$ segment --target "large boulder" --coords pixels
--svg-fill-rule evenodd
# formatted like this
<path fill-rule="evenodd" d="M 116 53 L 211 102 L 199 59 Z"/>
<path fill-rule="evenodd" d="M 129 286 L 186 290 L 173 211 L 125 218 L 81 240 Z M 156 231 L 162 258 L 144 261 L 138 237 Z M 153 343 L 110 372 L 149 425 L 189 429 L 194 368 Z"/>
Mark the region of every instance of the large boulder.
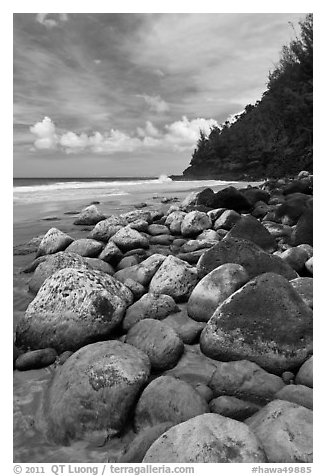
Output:
<path fill-rule="evenodd" d="M 137 282 L 143 285 L 143 286 L 147 286 L 159 268 L 166 258 L 167 257 L 159 253 L 155 253 L 150 256 L 139 264 L 130 267 L 116 272 L 115 277 L 122 282 L 124 282 L 128 279 L 132 279 Z"/>
<path fill-rule="evenodd" d="M 108 242 L 111 237 L 118 231 L 127 224 L 126 220 L 125 220 L 118 216 L 112 215 L 106 219 L 99 222 L 93 229 L 88 236 L 89 238 L 105 242 Z"/>
<path fill-rule="evenodd" d="M 16 341 L 19 346 L 34 349 L 53 347 L 59 352 L 70 350 L 75 350 L 87 344 L 108 336 L 122 320 L 126 309 L 133 301 L 132 292 L 120 282 L 105 273 L 86 269 L 79 269 L 67 268 L 56 272 L 44 282 L 37 295 L 28 307 L 24 315 L 18 323 L 16 331 Z"/>
<path fill-rule="evenodd" d="M 290 282 L 293 287 L 307 305 L 312 309 L 313 307 L 313 278 L 307 277 L 301 277 L 291 280 Z"/>
<path fill-rule="evenodd" d="M 270 198 L 270 193 L 257 187 L 249 187 L 247 188 L 239 189 L 239 191 L 247 200 L 250 204 L 252 206 L 254 206 L 258 201 L 262 201 L 263 202 L 268 203 Z"/>
<path fill-rule="evenodd" d="M 288 195 L 295 193 L 299 193 L 311 195 L 312 193 L 312 184 L 309 178 L 310 177 L 304 177 L 300 179 L 292 181 L 283 188 L 283 195 L 287 196 Z"/>
<path fill-rule="evenodd" d="M 244 360 L 229 362 L 217 362 L 213 373 L 210 380 L 209 385 L 213 392 L 214 397 L 229 395 L 256 403 L 263 404 L 270 401 L 278 391 L 284 387 L 284 383 L 281 377 L 268 373 L 253 362 Z"/>
<path fill-rule="evenodd" d="M 75 353 L 61 366 L 57 369 L 52 382 L 44 398 L 44 415 L 47 421 L 47 436 L 60 444 L 68 444 L 73 440 L 90 440 L 103 444 L 108 437 L 114 435 L 122 430 L 137 399 L 140 392 L 148 380 L 150 372 L 150 364 L 148 358 L 145 354 L 134 347 L 117 341 L 106 341 L 88 345 Z"/>
<path fill-rule="evenodd" d="M 120 215 L 120 218 L 125 222 L 129 224 L 139 220 L 143 220 L 150 224 L 152 221 L 152 215 L 150 211 L 148 210 L 133 210 L 128 212 L 127 212 Z"/>
<path fill-rule="evenodd" d="M 248 240 L 253 242 L 261 248 L 266 251 L 270 252 L 275 250 L 277 246 L 275 238 L 271 235 L 267 229 L 261 224 L 259 220 L 250 215 L 242 216 L 235 224 L 228 233 L 227 237 L 237 238 L 242 239 Z"/>
<path fill-rule="evenodd" d="M 297 273 L 286 263 L 279 257 L 265 252 L 257 245 L 250 241 L 242 239 L 230 237 L 219 242 L 204 253 L 199 260 L 197 264 L 197 268 L 199 277 L 203 277 L 216 268 L 226 263 L 235 263 L 243 266 L 246 270 L 250 278 L 268 272 L 273 272 L 282 275 L 288 279 L 293 279 L 297 277 Z"/>
<path fill-rule="evenodd" d="M 195 286 L 197 282 L 197 272 L 195 268 L 193 268 L 187 263 L 174 256 L 170 255 L 165 260 L 153 277 L 150 284 L 149 292 L 160 294 L 167 294 L 171 296 L 176 300 L 183 300 L 187 299 Z"/>
<path fill-rule="evenodd" d="M 153 380 L 144 390 L 137 404 L 135 412 L 135 425 L 138 431 L 148 426 L 153 426 L 168 421 L 177 424 L 198 415 L 208 412 L 208 406 L 206 401 L 187 383 L 169 376 L 162 376 Z"/>
<path fill-rule="evenodd" d="M 17 370 L 24 371 L 33 369 L 37 369 L 41 368 L 46 367 L 54 363 L 57 357 L 57 353 L 54 349 L 49 348 L 45 349 L 41 349 L 27 352 L 19 355 L 15 361 L 15 367 Z"/>
<path fill-rule="evenodd" d="M 304 194 L 297 193 L 287 196 L 285 202 L 276 207 L 275 214 L 275 221 L 279 221 L 284 224 L 292 226 L 296 224 L 301 216 L 308 208 L 312 198 Z"/>
<path fill-rule="evenodd" d="M 266 454 L 269 463 L 311 463 L 313 460 L 313 447 L 312 443 L 313 433 L 313 411 L 293 403 L 281 400 L 274 400 L 248 419 L 245 422 L 254 433 L 260 441 Z"/>
<path fill-rule="evenodd" d="M 313 388 L 313 356 L 312 356 L 304 362 L 300 368 L 295 378 L 295 383 L 307 386 Z"/>
<path fill-rule="evenodd" d="M 223 208 L 235 210 L 235 211 L 240 213 L 242 212 L 246 212 L 251 210 L 252 206 L 248 199 L 238 190 L 234 186 L 229 186 L 217 192 L 215 196 L 213 207 L 216 208 Z"/>
<path fill-rule="evenodd" d="M 126 339 L 126 343 L 132 345 L 147 354 L 151 363 L 151 367 L 156 370 L 166 370 L 176 365 L 183 352 L 184 346 L 181 340 L 173 329 L 163 322 L 153 319 L 143 319 L 132 327 L 128 332 Z"/>
<path fill-rule="evenodd" d="M 113 235 L 110 239 L 112 241 L 123 251 L 126 251 L 137 248 L 149 248 L 149 243 L 148 239 L 136 230 L 128 226 L 122 228 Z"/>
<path fill-rule="evenodd" d="M 142 463 L 255 463 L 262 463 L 266 462 L 266 457 L 259 441 L 246 424 L 216 414 L 206 413 L 179 424 L 170 429 L 154 442 L 147 452 Z"/>
<path fill-rule="evenodd" d="M 312 311 L 303 301 L 299 295 L 285 278 L 274 273 L 267 273 L 257 277 L 250 281 L 224 301 L 217 309 L 201 334 L 201 349 L 208 356 L 216 359 L 225 361 L 246 359 L 255 362 L 260 366 L 273 373 L 281 373 L 295 368 L 302 364 L 307 357 L 312 351 Z"/>
<path fill-rule="evenodd" d="M 309 257 L 307 251 L 297 246 L 295 247 L 289 248 L 280 254 L 281 259 L 282 259 L 290 265 L 295 271 L 300 272 L 304 270 L 305 264 Z"/>
<path fill-rule="evenodd" d="M 119 261 L 120 261 L 123 256 L 122 252 L 121 251 L 114 242 L 110 241 L 106 244 L 106 245 L 104 249 L 102 251 L 99 256 L 99 260 L 100 259 L 111 264 L 115 264 Z"/>
<path fill-rule="evenodd" d="M 95 205 L 91 205 L 82 210 L 77 218 L 74 222 L 75 225 L 95 225 L 106 218 L 106 216 L 101 213 Z"/>
<path fill-rule="evenodd" d="M 192 192 L 188 195 L 186 197 L 182 202 L 181 205 L 182 208 L 186 208 L 191 206 L 202 205 L 209 207 L 211 207 L 214 202 L 215 198 L 215 194 L 213 190 L 209 188 L 206 188 L 199 192 Z"/>
<path fill-rule="evenodd" d="M 234 292 L 246 283 L 249 279 L 248 272 L 240 265 L 232 263 L 226 263 L 213 270 L 198 283 L 192 292 L 189 299 L 187 308 L 189 316 L 197 321 L 207 322 L 220 304 Z"/>
<path fill-rule="evenodd" d="M 73 242 L 73 238 L 59 230 L 55 228 L 51 228 L 44 236 L 41 241 L 39 245 L 37 250 L 36 257 L 39 257 L 44 255 L 53 254 L 64 250 Z"/>
<path fill-rule="evenodd" d="M 210 228 L 212 224 L 210 219 L 206 213 L 198 211 L 193 211 L 188 213 L 187 213 L 183 220 L 181 224 L 181 234 L 187 237 L 196 236 L 203 231 Z"/>
<path fill-rule="evenodd" d="M 172 313 L 177 311 L 178 308 L 174 300 L 170 295 L 160 294 L 146 293 L 138 301 L 133 304 L 127 309 L 125 317 L 123 321 L 123 330 L 129 330 L 140 321 L 146 319 L 154 319 L 159 320 L 163 319 Z"/>
<path fill-rule="evenodd" d="M 90 257 L 96 257 L 101 251 L 103 247 L 103 243 L 100 242 L 96 240 L 84 238 L 73 241 L 65 250 L 67 252 L 71 252 L 81 255 L 79 256 Z"/>
<path fill-rule="evenodd" d="M 215 220 L 214 225 L 214 230 L 222 229 L 226 230 L 230 230 L 241 218 L 241 215 L 233 210 L 226 210 Z"/>

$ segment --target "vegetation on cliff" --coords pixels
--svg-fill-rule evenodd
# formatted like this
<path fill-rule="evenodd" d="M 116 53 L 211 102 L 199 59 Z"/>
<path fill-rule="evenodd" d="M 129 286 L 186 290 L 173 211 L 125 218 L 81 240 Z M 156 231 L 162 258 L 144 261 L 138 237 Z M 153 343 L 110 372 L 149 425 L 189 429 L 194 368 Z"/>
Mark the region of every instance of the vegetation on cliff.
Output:
<path fill-rule="evenodd" d="M 191 164 L 183 173 L 185 177 L 207 177 L 236 179 L 274 177 L 293 175 L 302 170 L 312 171 L 313 131 L 313 14 L 308 14 L 300 23 L 300 32 L 290 44 L 283 47 L 280 60 L 274 71 L 269 73 L 267 89 L 254 105 L 247 105 L 242 113 L 238 115 L 232 123 L 226 122 L 220 127 L 213 127 L 208 137 L 202 132 L 192 156 Z"/>

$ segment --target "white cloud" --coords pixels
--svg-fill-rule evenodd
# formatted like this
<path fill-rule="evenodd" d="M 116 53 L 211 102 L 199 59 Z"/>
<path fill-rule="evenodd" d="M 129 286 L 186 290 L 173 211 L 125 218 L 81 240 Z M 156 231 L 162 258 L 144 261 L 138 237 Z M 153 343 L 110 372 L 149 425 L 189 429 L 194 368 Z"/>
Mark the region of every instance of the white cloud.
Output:
<path fill-rule="evenodd" d="M 165 112 L 169 110 L 169 105 L 159 96 L 150 96 L 146 94 L 142 94 L 137 96 L 143 98 L 148 105 L 150 109 L 151 110 L 157 113 Z"/>
<path fill-rule="evenodd" d="M 165 125 L 161 131 L 148 120 L 143 128 L 138 127 L 136 132 L 139 136 L 131 135 L 119 130 L 113 129 L 106 133 L 95 132 L 90 135 L 84 133 L 78 134 L 72 131 L 63 132 L 60 136 L 56 131 L 55 125 L 49 117 L 45 117 L 42 121 L 35 124 L 30 130 L 36 137 L 34 144 L 35 149 L 60 149 L 68 154 L 87 151 L 90 151 L 96 154 L 111 154 L 119 152 L 133 152 L 140 149 L 151 149 L 160 148 L 181 151 L 192 150 L 195 146 L 200 136 L 200 130 L 208 135 L 212 126 L 218 126 L 217 122 L 213 119 L 198 118 L 190 120 L 184 115 L 181 120 Z"/>
<path fill-rule="evenodd" d="M 66 13 L 52 14 L 52 16 L 56 15 L 57 19 L 52 18 L 48 18 L 49 13 L 38 13 L 36 16 L 36 21 L 48 28 L 50 29 L 59 25 L 59 22 L 64 22 L 68 21 L 68 16 Z"/>

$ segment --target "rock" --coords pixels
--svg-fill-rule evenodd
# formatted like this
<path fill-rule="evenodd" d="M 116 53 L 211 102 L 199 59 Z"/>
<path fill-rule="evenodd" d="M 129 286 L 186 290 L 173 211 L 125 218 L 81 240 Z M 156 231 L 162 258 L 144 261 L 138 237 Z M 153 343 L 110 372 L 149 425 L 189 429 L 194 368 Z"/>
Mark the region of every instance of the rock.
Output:
<path fill-rule="evenodd" d="M 261 201 L 267 203 L 269 203 L 270 197 L 270 193 L 269 193 L 265 190 L 255 187 L 249 187 L 251 188 L 239 189 L 239 191 L 247 200 L 250 204 L 252 206 L 254 206 L 257 202 Z"/>
<path fill-rule="evenodd" d="M 290 226 L 277 223 L 270 221 L 263 221 L 262 223 L 263 225 L 271 235 L 275 238 L 286 237 L 290 237 L 291 233 L 292 233 L 292 229 Z"/>
<path fill-rule="evenodd" d="M 137 255 L 133 255 L 131 256 L 125 257 L 121 259 L 117 266 L 117 271 L 131 267 L 139 264 L 139 259 Z"/>
<path fill-rule="evenodd" d="M 186 307 L 176 313 L 171 314 L 162 321 L 172 328 L 178 335 L 184 343 L 188 344 L 192 344 L 199 336 L 204 327 L 204 323 L 199 323 L 188 317 Z"/>
<path fill-rule="evenodd" d="M 40 220 L 45 221 L 59 221 L 62 219 L 56 216 L 47 216 L 43 218 Z"/>
<path fill-rule="evenodd" d="M 129 227 L 138 231 L 139 232 L 147 232 L 148 230 L 148 224 L 146 220 L 140 219 L 135 221 L 134 221 L 129 224 Z"/>
<path fill-rule="evenodd" d="M 146 289 L 139 283 L 138 283 L 132 279 L 129 278 L 125 280 L 124 285 L 129 288 L 132 292 L 134 296 L 135 300 L 137 300 L 146 293 Z"/>
<path fill-rule="evenodd" d="M 148 355 L 152 369 L 162 371 L 174 367 L 183 353 L 183 342 L 172 328 L 163 322 L 153 319 L 143 319 L 129 329 L 126 340 L 127 343 L 141 350 Z"/>
<path fill-rule="evenodd" d="M 215 196 L 213 190 L 209 188 L 205 188 L 205 189 L 199 192 L 192 192 L 188 195 L 186 197 L 181 203 L 181 207 L 187 207 L 195 205 L 202 205 L 210 207 L 214 202 Z"/>
<path fill-rule="evenodd" d="M 126 225 L 126 220 L 124 220 L 118 216 L 113 215 L 98 223 L 89 234 L 89 238 L 105 242 L 108 242 L 111 237 L 119 230 Z"/>
<path fill-rule="evenodd" d="M 201 241 L 203 240 L 209 242 L 215 241 L 219 241 L 220 239 L 219 235 L 218 234 L 215 230 L 209 229 L 207 229 L 205 230 L 197 236 L 196 241 Z"/>
<path fill-rule="evenodd" d="M 106 217 L 106 216 L 101 213 L 95 205 L 90 205 L 81 211 L 81 212 L 77 218 L 74 222 L 75 225 L 95 225 L 99 222 L 107 218 Z"/>
<path fill-rule="evenodd" d="M 143 295 L 141 298 L 127 309 L 125 317 L 123 321 L 123 329 L 128 330 L 138 322 L 144 319 L 155 319 L 162 320 L 170 314 L 177 311 L 178 309 L 175 302 L 172 297 L 164 294 L 158 295 L 149 293 Z"/>
<path fill-rule="evenodd" d="M 206 413 L 179 424 L 170 429 L 154 442 L 147 452 L 142 463 L 181 463 L 185 464 L 190 463 L 262 463 L 266 462 L 266 457 L 259 441 L 245 424 L 216 414 Z"/>
<path fill-rule="evenodd" d="M 304 385 L 313 388 L 313 356 L 312 356 L 304 362 L 300 368 L 295 378 L 295 382 L 298 386 L 299 384 Z"/>
<path fill-rule="evenodd" d="M 208 386 L 201 384 L 198 385 L 194 387 L 195 389 L 204 399 L 208 403 L 212 400 L 213 396 L 213 392 L 212 391 Z"/>
<path fill-rule="evenodd" d="M 287 195 L 295 193 L 299 193 L 308 194 L 308 195 L 312 194 L 312 189 L 311 185 L 310 180 L 302 179 L 300 180 L 294 180 L 287 185 L 283 188 L 283 195 Z"/>
<path fill-rule="evenodd" d="M 119 261 L 120 261 L 123 256 L 122 252 L 121 251 L 114 242 L 110 241 L 106 244 L 106 245 L 102 252 L 100 253 L 99 258 L 100 259 L 104 261 L 114 265 Z"/>
<path fill-rule="evenodd" d="M 208 407 L 207 403 L 193 388 L 193 387 L 182 381 L 169 376 L 161 376 L 152 381 L 144 390 L 137 404 L 135 412 L 135 426 L 138 431 L 148 426 L 153 426 L 168 421 L 172 422 L 174 425 L 187 420 L 197 415 L 208 412 Z"/>
<path fill-rule="evenodd" d="M 236 223 L 232 228 L 226 236 L 229 237 L 243 239 L 251 241 L 257 245 L 264 250 L 269 252 L 273 251 L 277 248 L 275 239 L 261 223 L 257 219 L 250 215 L 246 216 L 242 216 Z"/>
<path fill-rule="evenodd" d="M 30 254 L 36 252 L 42 240 L 44 235 L 40 235 L 38 236 L 33 238 L 29 241 L 26 243 L 20 244 L 13 247 L 13 254 L 14 256 L 21 255 L 25 255 Z"/>
<path fill-rule="evenodd" d="M 23 352 L 13 343 L 13 366 L 15 369 L 15 362 L 16 360 Z"/>
<path fill-rule="evenodd" d="M 273 272 L 282 275 L 288 279 L 293 279 L 297 277 L 296 272 L 286 263 L 280 258 L 265 252 L 253 242 L 237 238 L 228 238 L 221 241 L 206 251 L 199 260 L 197 266 L 198 274 L 199 278 L 202 278 L 214 269 L 226 263 L 235 263 L 243 266 L 246 270 L 250 278 L 268 272 Z"/>
<path fill-rule="evenodd" d="M 166 422 L 150 427 L 146 428 L 138 434 L 136 436 L 131 443 L 127 451 L 119 458 L 118 463 L 141 463 L 147 451 L 154 442 L 165 432 L 173 426 L 171 422 Z"/>
<path fill-rule="evenodd" d="M 161 210 L 157 210 L 153 209 L 155 210 L 149 210 L 151 219 L 150 218 L 150 222 L 152 222 L 157 221 L 162 219 L 164 215 L 164 212 Z"/>
<path fill-rule="evenodd" d="M 181 260 L 191 265 L 196 265 L 198 262 L 200 258 L 205 252 L 207 248 L 205 249 L 201 249 L 196 251 L 185 253 L 178 253 L 176 257 Z"/>
<path fill-rule="evenodd" d="M 144 208 L 147 207 L 147 203 L 143 202 L 141 202 L 139 203 L 134 205 L 135 208 L 138 209 Z"/>
<path fill-rule="evenodd" d="M 88 265 L 86 260 L 78 254 L 64 251 L 65 252 L 59 252 L 52 255 L 37 258 L 37 260 L 42 259 L 42 261 L 36 268 L 34 274 L 29 282 L 29 291 L 36 294 L 46 279 L 58 271 L 66 268 L 87 269 Z"/>
<path fill-rule="evenodd" d="M 207 215 L 211 218 L 212 223 L 216 221 L 227 209 L 225 208 L 218 208 L 211 210 L 207 211 Z"/>
<path fill-rule="evenodd" d="M 106 274 L 113 275 L 114 273 L 114 269 L 110 264 L 105 262 L 102 260 L 96 258 L 92 258 L 86 257 L 85 259 L 88 267 L 89 269 L 102 272 Z"/>
<path fill-rule="evenodd" d="M 305 267 L 310 274 L 313 275 L 313 257 L 312 257 L 308 259 L 305 264 Z"/>
<path fill-rule="evenodd" d="M 294 382 L 295 375 L 291 372 L 287 371 L 282 373 L 282 378 L 284 382 L 286 385 L 291 384 Z"/>
<path fill-rule="evenodd" d="M 167 294 L 173 297 L 174 299 L 179 301 L 187 299 L 197 282 L 197 274 L 196 269 L 190 267 L 188 263 L 186 263 L 178 258 L 171 255 L 168 256 L 152 278 L 149 289 L 151 293 L 163 294 Z"/>
<path fill-rule="evenodd" d="M 196 239 L 198 240 L 190 240 L 183 244 L 181 248 L 182 253 L 187 253 L 195 251 L 209 248 L 213 246 L 218 240 L 211 241 L 205 240 L 200 240 Z"/>
<path fill-rule="evenodd" d="M 165 226 L 171 227 L 169 226 L 176 220 L 180 221 L 180 225 L 181 227 L 181 223 L 186 215 L 186 213 L 180 210 L 177 210 L 169 214 L 168 215 L 165 221 Z"/>
<path fill-rule="evenodd" d="M 49 366 L 55 362 L 57 356 L 57 352 L 52 348 L 47 348 L 43 349 L 37 350 L 27 352 L 18 356 L 15 363 L 16 370 L 24 371 L 34 369 L 38 369 Z"/>
<path fill-rule="evenodd" d="M 278 206 L 275 211 L 275 220 L 283 223 L 284 224 L 292 226 L 296 224 L 301 216 L 307 209 L 312 198 L 304 194 L 297 193 L 287 196 L 285 202 Z"/>
<path fill-rule="evenodd" d="M 308 259 L 308 254 L 304 249 L 296 247 L 294 247 L 286 250 L 280 255 L 281 259 L 282 259 L 290 265 L 295 271 L 299 272 L 303 270 L 304 268 L 305 263 Z"/>
<path fill-rule="evenodd" d="M 16 331 L 16 341 L 19 346 L 34 349 L 53 347 L 60 353 L 66 350 L 74 350 L 95 340 L 100 340 L 103 336 L 107 338 L 111 331 L 122 321 L 126 308 L 132 303 L 133 297 L 132 292 L 120 282 L 104 273 L 87 269 L 79 269 L 67 268 L 56 272 L 46 280 L 35 298 L 29 305 L 24 315 L 18 323 Z"/>
<path fill-rule="evenodd" d="M 173 241 L 173 236 L 172 236 L 169 234 L 161 234 L 163 235 L 151 236 L 149 239 L 150 244 L 156 244 L 165 246 L 169 246 Z"/>
<path fill-rule="evenodd" d="M 169 227 L 170 227 L 170 232 L 174 235 L 180 235 L 181 233 L 181 227 L 183 220 L 183 218 L 179 217 L 180 218 L 175 218 L 171 223 Z"/>
<path fill-rule="evenodd" d="M 73 353 L 72 351 L 64 351 L 66 352 L 61 353 L 57 360 L 58 365 L 63 365 Z"/>
<path fill-rule="evenodd" d="M 305 407 L 311 410 L 313 409 L 313 390 L 307 386 L 301 385 L 295 385 L 291 384 L 284 387 L 275 395 L 275 399 L 283 400 L 287 401 L 292 402 Z"/>
<path fill-rule="evenodd" d="M 312 311 L 303 301 L 299 295 L 285 278 L 274 273 L 267 273 L 254 278 L 234 293 L 219 306 L 202 332 L 200 342 L 202 351 L 210 357 L 223 361 L 247 359 L 255 362 L 260 366 L 273 373 L 280 374 L 287 370 L 291 370 L 302 364 L 312 350 Z"/>
<path fill-rule="evenodd" d="M 313 212 L 312 208 L 304 211 L 297 223 L 292 233 L 292 245 L 296 246 L 302 244 L 308 244 L 313 246 Z"/>
<path fill-rule="evenodd" d="M 260 404 L 266 403 L 274 398 L 275 393 L 284 387 L 284 383 L 280 377 L 267 372 L 254 363 L 246 360 L 229 362 L 217 362 L 209 384 L 210 388 L 213 390 L 214 397 L 223 396 L 233 396 L 245 400 Z"/>
<path fill-rule="evenodd" d="M 152 219 L 151 212 L 148 210 L 134 210 L 120 215 L 121 219 L 128 224 L 140 220 L 144 220 L 148 223 L 151 223 Z"/>
<path fill-rule="evenodd" d="M 85 346 L 71 356 L 62 367 L 58 368 L 56 373 L 44 400 L 44 412 L 48 422 L 48 437 L 58 443 L 67 445 L 72 440 L 98 441 L 98 444 L 104 444 L 106 438 L 120 432 L 124 426 L 141 390 L 147 382 L 150 371 L 150 364 L 147 356 L 136 348 L 116 341 L 105 341 Z"/>
<path fill-rule="evenodd" d="M 245 269 L 240 265 L 232 263 L 226 263 L 213 270 L 198 283 L 192 292 L 189 299 L 187 308 L 189 316 L 197 321 L 207 322 L 220 304 L 222 304 L 224 300 L 232 294 L 249 280 L 249 277 Z"/>
<path fill-rule="evenodd" d="M 137 256 L 141 259 L 145 259 L 148 255 L 148 251 L 144 249 L 140 248 L 136 248 L 128 251 L 124 253 L 124 257 L 135 255 L 139 255 Z"/>
<path fill-rule="evenodd" d="M 297 246 L 298 249 L 302 249 L 305 250 L 308 256 L 308 259 L 312 257 L 313 255 L 313 247 L 311 245 L 307 244 L 301 244 Z"/>
<path fill-rule="evenodd" d="M 209 408 L 212 413 L 216 413 L 225 417 L 231 418 L 239 421 L 243 421 L 251 416 L 255 413 L 262 407 L 252 402 L 244 401 L 232 396 L 220 396 L 210 401 Z"/>
<path fill-rule="evenodd" d="M 225 210 L 221 215 L 220 217 L 215 220 L 214 226 L 214 230 L 222 229 L 229 230 L 241 219 L 241 215 L 233 210 Z"/>
<path fill-rule="evenodd" d="M 187 237 L 196 236 L 204 230 L 210 228 L 212 224 L 210 219 L 206 213 L 198 211 L 193 211 L 186 214 L 181 224 L 181 234 Z"/>
<path fill-rule="evenodd" d="M 272 207 L 264 202 L 263 201 L 259 201 L 254 204 L 254 209 L 251 213 L 252 216 L 256 218 L 262 218 L 270 211 Z"/>
<path fill-rule="evenodd" d="M 74 241 L 66 248 L 66 252 L 71 252 L 81 255 L 79 256 L 90 257 L 96 257 L 101 251 L 103 247 L 103 243 L 100 242 L 92 239 L 82 238 L 84 239 L 79 239 Z"/>
<path fill-rule="evenodd" d="M 309 463 L 313 462 L 312 427 L 313 412 L 299 405 L 281 400 L 274 400 L 267 405 L 254 415 L 245 421 L 245 422 L 254 433 L 260 441 L 264 449 L 269 463 Z"/>
<path fill-rule="evenodd" d="M 304 302 L 312 309 L 313 309 L 313 278 L 305 277 L 301 277 L 291 280 L 290 282 L 293 287 L 296 291 L 301 297 Z"/>
<path fill-rule="evenodd" d="M 148 233 L 153 236 L 170 234 L 169 233 L 169 229 L 167 226 L 163 225 L 155 224 L 153 224 L 148 226 Z"/>
<path fill-rule="evenodd" d="M 301 171 L 297 176 L 298 179 L 304 178 L 306 177 L 307 179 L 310 175 L 311 174 L 307 171 Z"/>
<path fill-rule="evenodd" d="M 117 272 L 114 277 L 123 282 L 127 279 L 132 279 L 137 282 L 143 285 L 143 286 L 147 286 L 157 271 L 165 260 L 167 257 L 159 253 L 155 253 L 139 264 Z"/>
<path fill-rule="evenodd" d="M 188 240 L 183 238 L 174 238 L 173 245 L 179 248 L 181 248 L 181 246 L 182 246 L 186 243 L 187 243 Z"/>
<path fill-rule="evenodd" d="M 74 241 L 70 236 L 66 234 L 55 228 L 51 228 L 44 236 L 39 244 L 38 249 L 36 254 L 36 258 L 40 256 L 57 253 L 57 252 L 65 250 L 68 246 L 68 245 Z"/>
<path fill-rule="evenodd" d="M 138 248 L 149 248 L 149 243 L 147 238 L 146 238 L 137 231 L 127 226 L 127 227 L 122 228 L 113 235 L 110 239 L 112 241 L 123 251 L 127 251 L 131 249 Z"/>
<path fill-rule="evenodd" d="M 233 210 L 240 213 L 248 211 L 252 208 L 251 204 L 245 196 L 234 187 L 230 186 L 223 189 L 219 191 L 215 194 L 214 204 L 214 208 L 224 208 L 228 209 Z"/>

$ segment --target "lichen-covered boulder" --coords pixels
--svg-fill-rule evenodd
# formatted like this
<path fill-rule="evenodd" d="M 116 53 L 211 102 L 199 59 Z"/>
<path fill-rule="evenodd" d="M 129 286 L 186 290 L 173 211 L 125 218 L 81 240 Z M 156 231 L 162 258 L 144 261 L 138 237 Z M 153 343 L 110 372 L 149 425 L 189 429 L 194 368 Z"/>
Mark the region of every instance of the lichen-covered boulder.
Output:
<path fill-rule="evenodd" d="M 304 302 L 288 281 L 283 277 L 274 273 L 265 273 L 250 281 L 224 301 L 216 310 L 200 336 L 201 349 L 208 356 L 216 359 L 225 361 L 246 359 L 255 362 L 260 366 L 273 373 L 281 374 L 285 371 L 294 369 L 304 362 L 307 357 L 312 351 L 312 311 Z"/>
<path fill-rule="evenodd" d="M 313 460 L 313 412 L 306 408 L 293 403 L 281 400 L 274 400 L 264 407 L 258 412 L 248 419 L 245 422 L 261 442 L 267 457 L 269 463 L 311 463 Z"/>
<path fill-rule="evenodd" d="M 218 306 L 228 297 L 247 282 L 249 278 L 248 274 L 244 268 L 240 265 L 232 263 L 226 263 L 213 270 L 201 280 L 198 283 L 192 292 L 189 299 L 187 308 L 189 316 L 197 321 L 208 322 Z"/>
<path fill-rule="evenodd" d="M 44 416 L 47 421 L 47 436 L 59 444 L 67 444 L 74 440 L 91 440 L 103 444 L 108 436 L 112 436 L 122 430 L 137 399 L 140 392 L 148 380 L 150 372 L 150 364 L 148 358 L 144 353 L 132 346 L 116 341 L 106 341 L 87 345 L 72 355 L 62 366 L 57 369 L 52 382 L 44 398 Z"/>
<path fill-rule="evenodd" d="M 181 227 L 181 235 L 188 237 L 192 236 L 196 236 L 204 230 L 210 228 L 212 224 L 210 219 L 206 213 L 195 210 L 191 212 L 187 213 L 182 222 Z"/>
<path fill-rule="evenodd" d="M 39 257 L 44 255 L 53 254 L 64 250 L 73 242 L 73 238 L 59 230 L 55 228 L 51 228 L 44 236 L 41 241 L 39 245 L 37 250 L 36 257 Z"/>
<path fill-rule="evenodd" d="M 153 319 L 143 319 L 132 327 L 128 332 L 126 339 L 126 343 L 132 345 L 147 354 L 151 363 L 151 367 L 156 370 L 166 370 L 175 366 L 182 354 L 184 349 L 183 343 L 179 337 L 173 329 L 163 322 Z"/>
<path fill-rule="evenodd" d="M 110 239 L 112 241 L 123 251 L 126 251 L 137 248 L 149 248 L 149 243 L 148 239 L 136 230 L 128 226 L 122 228 L 113 235 Z"/>
<path fill-rule="evenodd" d="M 143 463 L 262 463 L 266 462 L 265 454 L 259 441 L 245 424 L 217 414 L 207 413 L 190 419 L 171 428 L 155 441 L 148 450 L 143 460 Z"/>
<path fill-rule="evenodd" d="M 184 300 L 190 295 L 197 282 L 197 273 L 195 268 L 193 268 L 187 263 L 174 256 L 170 255 L 165 260 L 153 277 L 150 284 L 150 292 L 160 294 L 167 294 L 171 296 L 176 300 Z"/>
<path fill-rule="evenodd" d="M 169 421 L 175 424 L 185 421 L 197 415 L 208 412 L 208 403 L 194 389 L 194 388 L 185 382 L 169 376 L 162 376 L 153 380 L 144 390 L 137 404 L 135 412 L 135 425 L 137 430 L 150 426 Z"/>
<path fill-rule="evenodd" d="M 87 344 L 108 336 L 113 329 L 122 321 L 126 309 L 133 301 L 132 292 L 121 283 L 112 277 L 104 273 L 87 269 L 79 269 L 67 268 L 56 272 L 44 282 L 37 295 L 28 307 L 17 326 L 16 333 L 16 341 L 18 345 L 26 348 L 37 349 L 52 347 L 61 352 L 68 350 L 75 350 Z"/>
<path fill-rule="evenodd" d="M 91 205 L 82 210 L 77 218 L 74 222 L 75 225 L 95 225 L 106 218 L 106 216 L 101 213 L 95 205 Z"/>
<path fill-rule="evenodd" d="M 111 237 L 118 231 L 127 224 L 126 220 L 125 220 L 118 216 L 112 215 L 106 219 L 99 222 L 96 225 L 90 233 L 88 237 L 92 239 L 99 240 L 99 241 L 108 242 Z"/>
<path fill-rule="evenodd" d="M 103 247 L 103 243 L 100 242 L 96 240 L 84 238 L 73 241 L 65 250 L 67 252 L 71 252 L 81 255 L 79 256 L 90 257 L 96 257 L 101 251 Z"/>

